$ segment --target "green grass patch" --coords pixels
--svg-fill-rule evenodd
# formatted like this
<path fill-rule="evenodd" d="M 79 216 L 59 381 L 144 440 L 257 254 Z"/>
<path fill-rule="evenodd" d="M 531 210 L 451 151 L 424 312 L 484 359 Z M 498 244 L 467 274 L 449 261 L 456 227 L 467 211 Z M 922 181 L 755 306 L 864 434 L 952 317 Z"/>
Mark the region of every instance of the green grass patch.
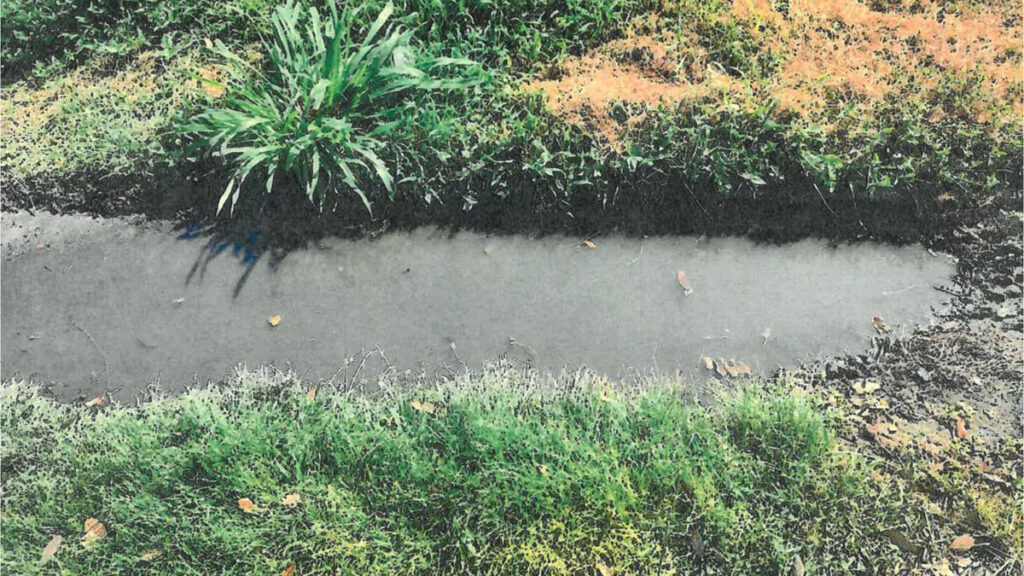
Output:
<path fill-rule="evenodd" d="M 880 533 L 889 527 L 910 530 L 914 521 L 898 491 L 873 485 L 868 464 L 836 447 L 829 417 L 800 400 L 757 388 L 728 398 L 713 410 L 692 404 L 672 382 L 647 382 L 639 389 L 622 389 L 590 375 L 555 377 L 504 368 L 427 387 L 400 387 L 385 381 L 381 393 L 370 395 L 323 389 L 311 397 L 304 384 L 283 376 L 259 372 L 242 373 L 231 385 L 197 390 L 175 397 L 157 397 L 139 407 L 89 408 L 55 403 L 25 384 L 7 383 L 2 387 L 3 570 L 21 574 L 279 574 L 294 564 L 297 574 L 596 574 L 602 565 L 615 574 L 775 574 L 788 571 L 798 555 L 810 573 L 880 573 L 900 562 L 900 552 Z M 105 524 L 107 537 L 82 547 L 83 523 L 91 517 Z M 38 564 L 43 547 L 57 534 L 65 540 L 60 552 L 45 567 Z M 250 498 L 256 508 L 247 512 L 238 507 L 239 498 Z M 290 493 L 302 497 L 296 507 L 282 503 Z"/>

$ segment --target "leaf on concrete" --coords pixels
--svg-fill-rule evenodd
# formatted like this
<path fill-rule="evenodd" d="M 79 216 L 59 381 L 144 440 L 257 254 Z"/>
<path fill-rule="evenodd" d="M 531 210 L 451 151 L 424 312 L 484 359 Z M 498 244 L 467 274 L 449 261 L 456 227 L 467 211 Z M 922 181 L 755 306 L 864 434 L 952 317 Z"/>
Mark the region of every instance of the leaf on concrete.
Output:
<path fill-rule="evenodd" d="M 44 548 L 39 561 L 41 565 L 45 565 L 47 563 L 58 553 L 63 543 L 63 538 L 59 535 L 55 535 Z"/>
<path fill-rule="evenodd" d="M 703 357 L 702 360 L 706 369 L 709 370 L 714 370 L 715 365 L 713 359 L 709 357 Z"/>
<path fill-rule="evenodd" d="M 274 316 L 269 317 L 268 322 L 270 326 L 274 327 L 278 326 L 281 320 L 281 315 L 274 315 Z"/>
<path fill-rule="evenodd" d="M 106 406 L 105 400 L 101 397 L 96 397 L 86 402 L 86 407 L 90 408 L 94 407 L 99 408 Z"/>
<path fill-rule="evenodd" d="M 581 244 L 586 247 L 590 249 L 595 249 L 597 246 L 597 244 L 589 240 L 584 240 Z"/>
<path fill-rule="evenodd" d="M 677 280 L 680 285 L 683 289 L 686 295 L 690 294 L 693 290 L 689 287 L 686 273 L 680 268 L 677 272 Z"/>
<path fill-rule="evenodd" d="M 873 323 L 877 331 L 884 333 L 892 332 L 892 328 L 884 320 L 881 316 L 873 316 Z"/>

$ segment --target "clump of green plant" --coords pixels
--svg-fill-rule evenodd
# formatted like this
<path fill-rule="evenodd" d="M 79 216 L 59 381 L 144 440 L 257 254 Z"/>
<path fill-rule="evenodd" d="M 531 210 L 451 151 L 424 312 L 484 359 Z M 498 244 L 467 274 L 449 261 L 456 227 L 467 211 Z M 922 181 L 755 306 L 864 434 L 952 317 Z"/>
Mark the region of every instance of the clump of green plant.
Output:
<path fill-rule="evenodd" d="M 907 560 L 880 532 L 894 525 L 917 529 L 900 493 L 872 486 L 867 464 L 838 451 L 828 431 L 828 417 L 801 401 L 761 388 L 730 399 L 716 410 L 692 405 L 671 382 L 646 382 L 642 390 L 620 388 L 588 373 L 560 377 L 500 367 L 431 386 L 399 386 L 387 378 L 376 396 L 308 386 L 289 377 L 269 372 L 245 372 L 229 385 L 195 390 L 176 397 L 157 397 L 135 408 L 70 406 L 42 398 L 37 389 L 11 382 L 0 388 L 3 505 L 2 568 L 13 573 L 136 574 L 279 574 L 294 565 L 296 574 L 558 574 L 769 574 L 788 573 L 798 555 L 810 573 L 861 573 L 865 562 L 878 572 Z M 104 524 L 107 537 L 80 546 L 85 521 L 92 518 Z M 65 543 L 46 567 L 39 564 L 40 552 L 57 535 Z"/>
<path fill-rule="evenodd" d="M 231 164 L 232 177 L 218 204 L 218 212 L 230 198 L 233 208 L 246 181 L 255 170 L 264 177 L 268 194 L 279 171 L 292 177 L 312 201 L 321 205 L 329 191 L 356 193 L 369 211 L 372 203 L 364 190 L 367 175 L 373 175 L 393 197 L 393 177 L 382 156 L 387 146 L 403 146 L 402 128 L 411 115 L 416 93 L 467 88 L 482 79 L 466 72 L 474 64 L 469 60 L 420 55 L 412 44 L 413 32 L 398 26 L 385 27 L 394 9 L 389 2 L 359 41 L 353 36 L 359 10 L 345 8 L 340 13 L 332 1 L 324 17 L 315 7 L 289 2 L 277 8 L 272 19 L 273 36 L 264 43 L 269 69 L 266 73 L 235 54 L 219 40 L 213 50 L 222 57 L 232 83 L 216 107 L 201 114 L 184 127 L 184 133 Z M 438 75 L 443 69 L 456 72 L 446 78 Z"/>

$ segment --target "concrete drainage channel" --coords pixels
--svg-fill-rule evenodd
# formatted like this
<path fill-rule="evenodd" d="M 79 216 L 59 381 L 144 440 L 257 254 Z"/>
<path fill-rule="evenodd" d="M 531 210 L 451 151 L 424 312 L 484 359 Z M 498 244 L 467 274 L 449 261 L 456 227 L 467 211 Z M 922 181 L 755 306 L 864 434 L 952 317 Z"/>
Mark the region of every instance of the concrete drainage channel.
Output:
<path fill-rule="evenodd" d="M 587 367 L 617 377 L 635 371 L 705 378 L 704 357 L 735 359 L 761 374 L 821 357 L 866 349 L 877 315 L 897 333 L 932 321 L 932 310 L 946 299 L 935 287 L 950 281 L 954 263 L 919 246 L 899 247 L 869 243 L 830 247 L 816 239 L 772 247 L 737 238 L 595 238 L 591 247 L 571 237 L 491 236 L 426 229 L 355 241 L 331 239 L 273 262 L 258 250 L 258 236 L 249 243 L 222 242 L 156 225 L 136 226 L 120 220 L 94 220 L 82 217 L 4 214 L 1 325 L 2 377 L 55 383 L 52 391 L 65 401 L 107 393 L 128 401 L 154 381 L 167 391 L 222 378 L 240 363 L 290 368 L 310 379 L 344 378 L 370 382 L 384 365 L 430 376 L 470 368 L 504 357 L 545 369 Z M 678 283 L 678 270 L 685 271 L 689 293 Z"/>

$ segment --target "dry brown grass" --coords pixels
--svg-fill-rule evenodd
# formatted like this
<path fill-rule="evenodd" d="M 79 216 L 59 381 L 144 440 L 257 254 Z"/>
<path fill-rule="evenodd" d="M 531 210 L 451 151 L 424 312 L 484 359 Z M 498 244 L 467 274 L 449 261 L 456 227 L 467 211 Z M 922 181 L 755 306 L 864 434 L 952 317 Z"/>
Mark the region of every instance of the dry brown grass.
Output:
<path fill-rule="evenodd" d="M 885 100 L 911 97 L 931 104 L 930 121 L 944 121 L 948 106 L 935 93 L 947 78 L 976 79 L 972 89 L 979 95 L 961 120 L 985 123 L 998 113 L 1019 124 L 1022 114 L 1022 40 L 1019 4 L 999 3 L 987 6 L 951 8 L 927 1 L 876 7 L 854 0 L 792 0 L 786 14 L 767 0 L 734 0 L 730 10 L 718 16 L 722 23 L 739 26 L 764 52 L 778 55 L 779 68 L 765 79 L 738 74 L 711 60 L 685 22 L 670 25 L 670 17 L 638 20 L 627 34 L 580 57 L 571 57 L 559 64 L 552 78 L 533 81 L 525 88 L 544 92 L 551 111 L 587 129 L 608 146 L 619 149 L 623 133 L 652 107 L 710 99 L 737 101 L 776 99 L 781 113 L 791 113 L 829 128 L 831 112 L 842 106 L 852 106 L 868 119 Z M 621 105 L 627 113 L 613 113 Z"/>

